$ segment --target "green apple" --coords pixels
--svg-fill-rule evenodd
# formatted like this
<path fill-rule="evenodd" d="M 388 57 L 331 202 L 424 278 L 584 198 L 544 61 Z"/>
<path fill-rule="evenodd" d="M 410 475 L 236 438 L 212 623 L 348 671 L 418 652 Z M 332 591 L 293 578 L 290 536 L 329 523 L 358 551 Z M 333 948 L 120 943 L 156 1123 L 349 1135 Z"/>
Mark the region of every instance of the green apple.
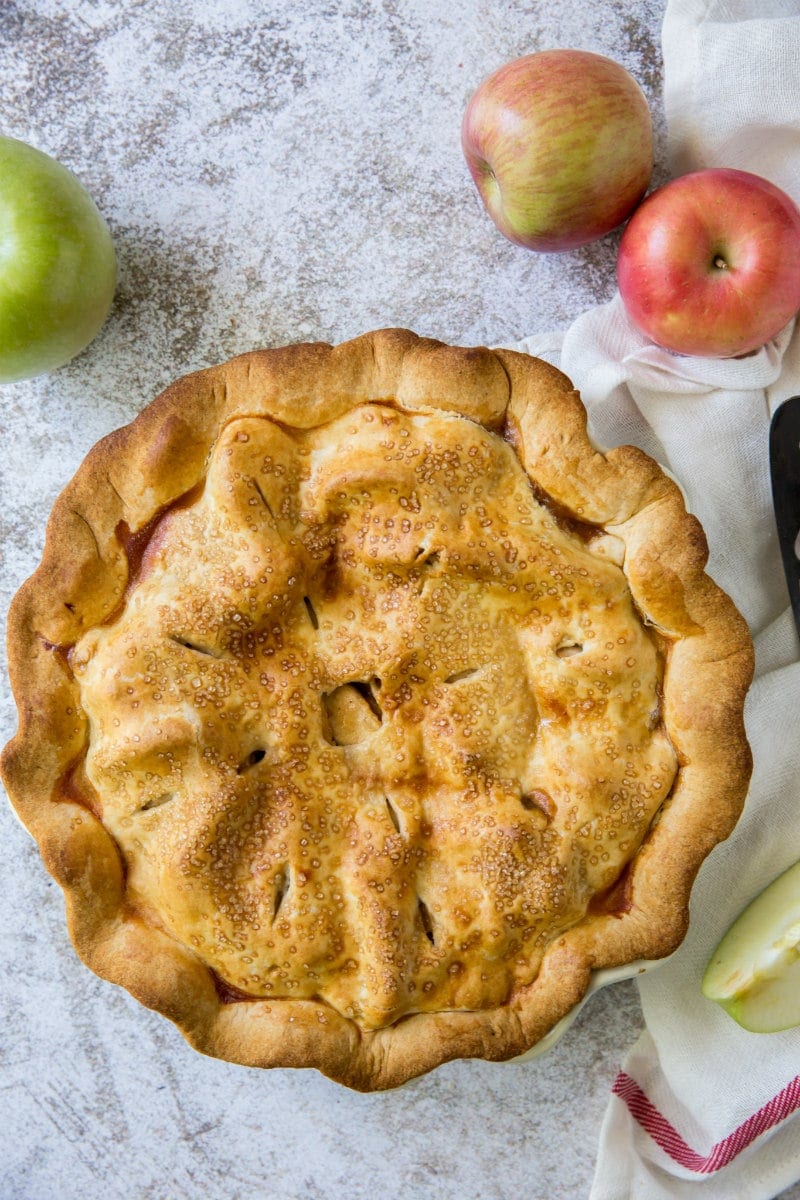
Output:
<path fill-rule="evenodd" d="M 51 370 L 72 358 L 93 339 L 106 318 L 114 293 L 116 270 L 114 249 L 107 225 L 84 187 L 72 173 L 46 154 L 18 140 L 0 136 L 0 384 L 23 379 Z"/>
<path fill-rule="evenodd" d="M 703 978 L 702 991 L 706 997 L 717 1002 L 744 1028 L 754 1032 L 773 1032 L 800 1025 L 800 861 L 787 870 L 754 899 L 734 923 L 713 954 Z"/>

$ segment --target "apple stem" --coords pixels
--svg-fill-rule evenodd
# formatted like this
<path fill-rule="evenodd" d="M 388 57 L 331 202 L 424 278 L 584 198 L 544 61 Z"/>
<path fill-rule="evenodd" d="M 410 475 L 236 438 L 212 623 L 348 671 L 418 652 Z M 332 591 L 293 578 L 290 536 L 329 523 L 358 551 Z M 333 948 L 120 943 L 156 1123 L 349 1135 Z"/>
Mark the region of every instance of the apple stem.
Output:
<path fill-rule="evenodd" d="M 716 254 L 712 260 L 712 264 L 715 269 L 722 270 L 728 269 L 728 263 L 720 254 Z"/>

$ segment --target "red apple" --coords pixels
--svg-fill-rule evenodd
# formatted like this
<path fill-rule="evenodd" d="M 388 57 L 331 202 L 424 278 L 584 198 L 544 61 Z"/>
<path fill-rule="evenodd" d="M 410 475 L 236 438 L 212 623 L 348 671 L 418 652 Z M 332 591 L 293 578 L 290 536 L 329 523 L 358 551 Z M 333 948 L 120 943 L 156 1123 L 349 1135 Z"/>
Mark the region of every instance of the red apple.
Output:
<path fill-rule="evenodd" d="M 618 258 L 618 286 L 630 320 L 652 341 L 679 354 L 732 358 L 756 350 L 776 335 L 800 309 L 800 209 L 789 196 L 761 176 L 733 169 L 713 168 L 679 177 L 652 193 L 635 212 L 622 237 Z"/>
<path fill-rule="evenodd" d="M 469 102 L 462 122 L 462 145 L 469 169 L 488 211 L 502 233 L 517 244 L 539 251 L 557 251 L 574 248 L 603 236 L 625 220 L 647 190 L 653 168 L 652 123 L 645 96 L 633 77 L 618 63 L 597 54 L 575 50 L 550 50 L 527 55 L 500 68 L 481 84 Z"/>

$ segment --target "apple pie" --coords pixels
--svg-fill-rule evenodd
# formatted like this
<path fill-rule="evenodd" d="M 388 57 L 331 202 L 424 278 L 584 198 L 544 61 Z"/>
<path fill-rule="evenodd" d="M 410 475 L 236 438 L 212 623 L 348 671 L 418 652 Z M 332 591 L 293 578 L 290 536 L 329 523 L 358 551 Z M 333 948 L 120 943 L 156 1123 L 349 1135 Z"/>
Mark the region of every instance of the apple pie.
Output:
<path fill-rule="evenodd" d="M 361 1091 L 392 1087 L 455 1057 L 512 1058 L 530 1049 L 582 1000 L 595 970 L 670 953 L 685 934 L 690 888 L 703 858 L 737 821 L 751 769 L 742 706 L 753 669 L 746 623 L 705 572 L 707 544 L 677 485 L 632 446 L 601 453 L 588 438 L 585 411 L 568 378 L 541 360 L 510 351 L 456 348 L 400 330 L 382 330 L 337 346 L 306 344 L 253 352 L 176 381 L 132 422 L 95 446 L 54 505 L 41 565 L 15 597 L 8 620 L 10 669 L 20 728 L 3 755 L 3 772 L 12 801 L 66 895 L 69 932 L 84 963 L 175 1022 L 197 1050 L 245 1065 L 310 1067 Z"/>

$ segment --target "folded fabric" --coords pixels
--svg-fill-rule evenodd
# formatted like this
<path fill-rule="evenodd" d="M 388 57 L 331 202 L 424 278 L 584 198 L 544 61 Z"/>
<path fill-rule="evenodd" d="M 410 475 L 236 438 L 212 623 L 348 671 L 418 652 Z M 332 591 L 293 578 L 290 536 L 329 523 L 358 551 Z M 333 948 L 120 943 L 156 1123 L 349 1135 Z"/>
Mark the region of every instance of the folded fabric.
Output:
<path fill-rule="evenodd" d="M 746 721 L 754 756 L 754 774 L 744 813 L 732 837 L 714 851 L 700 873 L 692 896 L 690 933 L 674 957 L 638 982 L 647 1029 L 623 1063 L 603 1127 L 592 1200 L 657 1200 L 701 1194 L 719 1200 L 769 1200 L 800 1175 L 800 1115 L 800 1069 L 800 1029 L 764 1036 L 746 1032 L 699 992 L 702 974 L 715 945 L 743 906 L 800 855 L 800 739 L 796 736 L 800 706 L 800 646 L 789 606 L 772 511 L 768 464 L 768 433 L 771 414 L 782 400 L 800 391 L 800 329 L 788 328 L 771 344 L 742 362 L 682 359 L 650 345 L 631 327 L 619 300 L 581 317 L 562 340 L 552 336 L 528 338 L 514 347 L 549 359 L 571 376 L 587 406 L 593 438 L 601 446 L 635 443 L 659 460 L 676 478 L 710 538 L 709 572 L 733 597 L 750 624 L 756 646 L 756 677 L 747 702 Z"/>
<path fill-rule="evenodd" d="M 715 1158 L 714 1149 L 791 1085 L 800 1070 L 800 1030 L 767 1036 L 747 1033 L 700 993 L 701 974 L 718 940 L 744 905 L 800 854 L 800 740 L 796 735 L 800 698 L 800 649 L 789 609 L 771 505 L 768 465 L 768 431 L 771 412 L 785 396 L 800 390 L 800 337 L 787 330 L 776 342 L 740 364 L 679 359 L 644 343 L 628 325 L 619 300 L 578 320 L 565 338 L 560 363 L 584 395 L 597 441 L 609 445 L 631 440 L 656 455 L 675 475 L 709 536 L 709 572 L 732 596 L 748 620 L 756 645 L 756 679 L 747 702 L 746 720 L 756 765 L 745 811 L 733 837 L 710 856 L 693 891 L 690 933 L 675 957 L 639 982 L 647 1033 L 622 1068 L 656 1112 L 642 1105 L 640 1094 L 621 1077 L 604 1130 L 593 1200 L 689 1195 L 693 1191 L 663 1183 L 663 1175 L 704 1179 L 704 1196 L 773 1198 L 775 1178 L 765 1164 L 778 1171 L 782 1187 L 800 1176 L 800 1125 L 779 1164 L 761 1129 L 761 1151 L 743 1135 Z M 626 376 L 609 391 L 608 346 L 625 338 L 626 350 L 615 360 Z M 800 1104 L 800 1085 L 779 1109 L 783 1118 Z M 676 1133 L 657 1137 L 659 1115 Z M 632 1170 L 625 1186 L 620 1157 Z M 733 1172 L 753 1171 L 752 1181 Z"/>

